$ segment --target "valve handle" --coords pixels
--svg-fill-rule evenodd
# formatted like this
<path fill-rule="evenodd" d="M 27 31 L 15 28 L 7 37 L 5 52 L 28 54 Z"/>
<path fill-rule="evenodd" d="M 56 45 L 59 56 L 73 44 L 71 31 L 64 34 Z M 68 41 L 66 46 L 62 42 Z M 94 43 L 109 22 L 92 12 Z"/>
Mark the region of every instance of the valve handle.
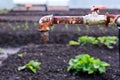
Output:
<path fill-rule="evenodd" d="M 93 6 L 91 9 L 92 13 L 93 12 L 99 13 L 99 10 L 102 9 L 106 9 L 108 7 L 104 6 Z"/>

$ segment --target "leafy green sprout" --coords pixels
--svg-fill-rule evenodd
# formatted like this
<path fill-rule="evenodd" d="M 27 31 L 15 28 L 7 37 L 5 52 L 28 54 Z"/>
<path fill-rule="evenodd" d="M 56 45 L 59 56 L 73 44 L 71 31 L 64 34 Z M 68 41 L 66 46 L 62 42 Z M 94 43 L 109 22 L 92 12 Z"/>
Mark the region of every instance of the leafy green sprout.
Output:
<path fill-rule="evenodd" d="M 15 26 L 18 28 L 16 29 L 20 29 L 20 25 Z"/>
<path fill-rule="evenodd" d="M 65 24 L 66 31 L 67 29 L 68 31 L 68 25 L 70 24 Z"/>
<path fill-rule="evenodd" d="M 113 47 L 113 45 L 115 45 L 117 43 L 118 39 L 116 36 L 109 36 L 105 37 L 107 36 L 97 37 L 98 38 L 91 36 L 82 36 L 78 38 L 78 41 L 69 40 L 71 41 L 69 41 L 69 45 L 81 45 L 82 46 L 88 44 L 99 45 L 103 45 L 110 49 L 114 48 Z"/>
<path fill-rule="evenodd" d="M 73 46 L 76 45 L 80 45 L 80 43 L 76 41 L 72 40 L 70 42 L 69 40 L 69 45 Z"/>
<path fill-rule="evenodd" d="M 103 26 L 99 25 L 98 26 L 99 30 L 102 30 L 102 32 L 105 28 Z"/>
<path fill-rule="evenodd" d="M 101 59 L 94 59 L 96 58 L 89 56 L 91 55 L 86 54 L 82 54 L 77 56 L 73 59 L 73 58 L 69 60 L 69 65 L 67 69 L 68 72 L 73 72 L 73 74 L 76 74 L 80 72 L 87 72 L 88 74 L 92 74 L 98 72 L 101 74 L 106 72 L 106 67 L 111 65 L 109 65 L 109 64 L 105 62 L 100 60 Z"/>
<path fill-rule="evenodd" d="M 98 43 L 97 39 L 95 37 L 89 36 L 82 36 L 78 38 L 78 42 L 82 45 L 89 44 L 97 45 Z"/>
<path fill-rule="evenodd" d="M 28 22 L 25 22 L 24 26 L 24 30 L 28 30 L 29 29 L 29 25 Z"/>
<path fill-rule="evenodd" d="M 37 71 L 37 68 L 38 70 L 41 64 L 41 62 L 33 61 L 35 60 L 30 60 L 28 63 L 23 66 L 19 66 L 18 69 L 18 71 L 24 70 L 26 68 L 33 72 L 34 73 L 38 72 Z"/>
<path fill-rule="evenodd" d="M 38 23 L 36 22 L 34 22 L 34 26 L 38 26 Z"/>
<path fill-rule="evenodd" d="M 54 25 L 50 27 L 51 31 L 54 31 L 55 29 L 55 23 Z"/>
<path fill-rule="evenodd" d="M 23 58 L 24 56 L 22 53 L 17 55 L 19 58 Z"/>
<path fill-rule="evenodd" d="M 76 24 L 77 30 L 79 33 L 81 30 L 81 28 L 77 25 L 79 24 Z"/>
<path fill-rule="evenodd" d="M 104 45 L 111 49 L 113 48 L 113 44 L 114 45 L 117 43 L 118 39 L 116 36 L 111 36 L 113 37 L 107 36 L 109 37 L 102 36 L 104 37 L 99 37 L 97 38 L 98 40 L 101 45 Z"/>
<path fill-rule="evenodd" d="M 90 28 L 90 26 L 88 25 L 86 25 L 86 29 L 89 30 Z"/>
<path fill-rule="evenodd" d="M 12 29 L 14 31 L 16 31 L 17 28 L 13 26 Z"/>

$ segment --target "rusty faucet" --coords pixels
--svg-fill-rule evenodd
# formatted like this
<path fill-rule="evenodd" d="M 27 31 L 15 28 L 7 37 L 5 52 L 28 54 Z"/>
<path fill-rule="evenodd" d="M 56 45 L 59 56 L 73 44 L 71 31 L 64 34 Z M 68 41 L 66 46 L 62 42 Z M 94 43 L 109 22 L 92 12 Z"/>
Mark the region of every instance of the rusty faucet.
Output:
<path fill-rule="evenodd" d="M 104 15 L 99 15 L 99 10 L 102 9 L 106 9 L 106 7 L 104 6 L 93 6 L 91 9 L 92 13 L 84 16 L 58 16 L 50 15 L 42 17 L 39 21 L 39 30 L 41 33 L 41 39 L 44 43 L 45 42 L 49 40 L 49 33 L 50 27 L 54 24 L 81 24 L 90 25 L 105 24 L 107 27 L 109 23 L 115 24 L 113 23 L 115 23 L 120 26 L 120 15 L 110 15 L 107 13 Z"/>

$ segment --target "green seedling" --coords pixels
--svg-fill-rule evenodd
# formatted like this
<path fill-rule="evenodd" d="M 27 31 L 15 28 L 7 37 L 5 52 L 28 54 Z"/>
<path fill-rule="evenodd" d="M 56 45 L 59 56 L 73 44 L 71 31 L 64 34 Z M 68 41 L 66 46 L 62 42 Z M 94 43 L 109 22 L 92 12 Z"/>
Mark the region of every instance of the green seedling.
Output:
<path fill-rule="evenodd" d="M 24 26 L 24 30 L 28 30 L 29 28 L 28 22 L 25 22 Z"/>
<path fill-rule="evenodd" d="M 81 46 L 88 44 L 98 45 L 102 45 L 108 47 L 110 49 L 114 48 L 113 47 L 113 45 L 115 45 L 117 43 L 118 39 L 116 36 L 110 36 L 106 37 L 106 36 L 99 37 L 95 38 L 97 37 L 87 36 L 82 36 L 78 38 L 78 42 L 76 41 L 69 41 L 69 45 L 83 45 Z"/>
<path fill-rule="evenodd" d="M 87 44 L 88 40 L 88 36 L 82 36 L 78 38 L 78 42 L 82 45 L 83 45 Z"/>
<path fill-rule="evenodd" d="M 90 28 L 90 26 L 88 25 L 86 25 L 86 29 L 89 30 Z"/>
<path fill-rule="evenodd" d="M 15 26 L 18 28 L 16 29 L 20 29 L 20 25 Z"/>
<path fill-rule="evenodd" d="M 52 30 L 50 31 L 53 31 L 55 30 L 55 25 L 54 25 L 53 26 L 52 25 L 50 29 Z"/>
<path fill-rule="evenodd" d="M 18 54 L 17 56 L 21 58 L 25 57 L 24 56 L 23 54 Z"/>
<path fill-rule="evenodd" d="M 15 31 L 16 31 L 16 27 L 12 27 L 12 30 Z"/>
<path fill-rule="evenodd" d="M 104 36 L 103 37 L 99 37 L 97 38 L 99 42 L 99 44 L 104 45 L 111 49 L 113 48 L 113 44 L 114 45 L 117 43 L 118 39 L 116 36 L 111 36 L 113 37 L 107 36 L 109 37 Z"/>
<path fill-rule="evenodd" d="M 70 59 L 69 63 L 69 67 L 67 69 L 68 72 L 73 72 L 73 74 L 76 74 L 80 72 L 80 71 L 83 72 L 87 72 L 89 74 L 93 74 L 97 72 L 99 72 L 101 74 L 106 72 L 106 67 L 111 65 L 109 65 L 109 64 L 105 62 L 100 60 L 101 59 L 94 59 L 94 57 L 89 56 L 91 55 L 85 54 L 81 54 L 83 55 L 79 55 L 74 58 L 76 59 Z"/>
<path fill-rule="evenodd" d="M 78 42 L 82 45 L 89 44 L 97 45 L 98 44 L 98 40 L 94 37 L 90 36 L 91 37 L 87 36 L 82 36 L 78 38 Z"/>
<path fill-rule="evenodd" d="M 36 22 L 34 22 L 34 26 L 38 26 L 38 23 Z"/>
<path fill-rule="evenodd" d="M 98 40 L 94 37 L 90 36 L 92 37 L 88 37 L 88 43 L 95 45 L 99 44 L 98 43 Z"/>
<path fill-rule="evenodd" d="M 33 72 L 34 73 L 36 73 L 37 69 L 39 69 L 39 68 L 41 64 L 41 62 L 37 62 L 37 61 L 32 60 L 30 61 L 26 64 L 23 66 L 19 66 L 18 69 L 20 71 L 25 69 L 26 68 Z"/>
<path fill-rule="evenodd" d="M 65 27 L 67 31 L 68 29 L 68 24 L 65 24 Z"/>
<path fill-rule="evenodd" d="M 79 26 L 77 26 L 77 31 L 80 32 L 81 30 Z"/>
<path fill-rule="evenodd" d="M 80 45 L 80 43 L 76 41 L 72 40 L 70 42 L 69 40 L 69 45 L 73 46 L 76 45 Z"/>

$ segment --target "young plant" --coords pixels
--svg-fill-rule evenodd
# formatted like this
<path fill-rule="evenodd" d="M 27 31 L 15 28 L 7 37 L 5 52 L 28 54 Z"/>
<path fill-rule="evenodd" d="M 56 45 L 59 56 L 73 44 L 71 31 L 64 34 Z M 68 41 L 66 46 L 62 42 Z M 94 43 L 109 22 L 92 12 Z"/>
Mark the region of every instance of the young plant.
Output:
<path fill-rule="evenodd" d="M 12 30 L 15 31 L 16 31 L 17 28 L 16 27 L 12 27 Z"/>
<path fill-rule="evenodd" d="M 34 22 L 34 26 L 38 26 L 38 23 L 36 22 Z"/>
<path fill-rule="evenodd" d="M 89 44 L 97 45 L 98 44 L 98 40 L 94 37 L 90 36 L 91 37 L 87 36 L 82 36 L 78 38 L 78 42 L 82 45 Z"/>
<path fill-rule="evenodd" d="M 80 43 L 76 41 L 72 40 L 70 42 L 69 40 L 69 45 L 73 46 L 76 45 L 80 45 Z"/>
<path fill-rule="evenodd" d="M 24 26 L 24 30 L 28 30 L 29 29 L 29 25 L 28 22 L 25 22 Z"/>
<path fill-rule="evenodd" d="M 85 72 L 89 73 L 87 74 L 92 74 L 97 72 L 101 73 L 105 73 L 106 71 L 106 67 L 110 65 L 109 64 L 105 62 L 100 60 L 101 59 L 94 59 L 94 57 L 90 57 L 90 55 L 86 54 L 81 54 L 83 55 L 79 55 L 74 58 L 76 59 L 70 59 L 69 63 L 69 67 L 67 69 L 68 72 L 72 72 L 71 71 L 75 74 L 79 73 L 80 71 Z"/>
<path fill-rule="evenodd" d="M 68 24 L 65 24 L 65 25 L 66 30 L 70 29 L 68 28 Z"/>
<path fill-rule="evenodd" d="M 80 32 L 81 30 L 81 29 L 78 25 L 77 27 L 77 31 Z"/>
<path fill-rule="evenodd" d="M 88 25 L 86 25 L 86 29 L 89 30 L 90 28 L 90 26 Z"/>
<path fill-rule="evenodd" d="M 22 54 L 18 54 L 16 55 L 20 58 L 23 58 L 25 56 Z"/>
<path fill-rule="evenodd" d="M 40 67 L 41 63 L 42 62 L 38 62 L 36 61 L 32 60 L 30 61 L 26 64 L 23 66 L 19 66 L 18 69 L 20 71 L 25 69 L 26 68 L 27 68 L 33 72 L 34 73 L 36 73 L 37 69 Z"/>
<path fill-rule="evenodd" d="M 111 49 L 113 48 L 113 44 L 114 45 L 117 43 L 118 39 L 116 36 L 111 36 L 113 37 L 107 36 L 109 37 L 102 36 L 104 37 L 99 37 L 97 38 L 99 42 L 99 44 L 104 45 Z"/>
<path fill-rule="evenodd" d="M 55 29 L 55 25 L 54 25 L 50 27 L 51 31 L 54 31 Z"/>

